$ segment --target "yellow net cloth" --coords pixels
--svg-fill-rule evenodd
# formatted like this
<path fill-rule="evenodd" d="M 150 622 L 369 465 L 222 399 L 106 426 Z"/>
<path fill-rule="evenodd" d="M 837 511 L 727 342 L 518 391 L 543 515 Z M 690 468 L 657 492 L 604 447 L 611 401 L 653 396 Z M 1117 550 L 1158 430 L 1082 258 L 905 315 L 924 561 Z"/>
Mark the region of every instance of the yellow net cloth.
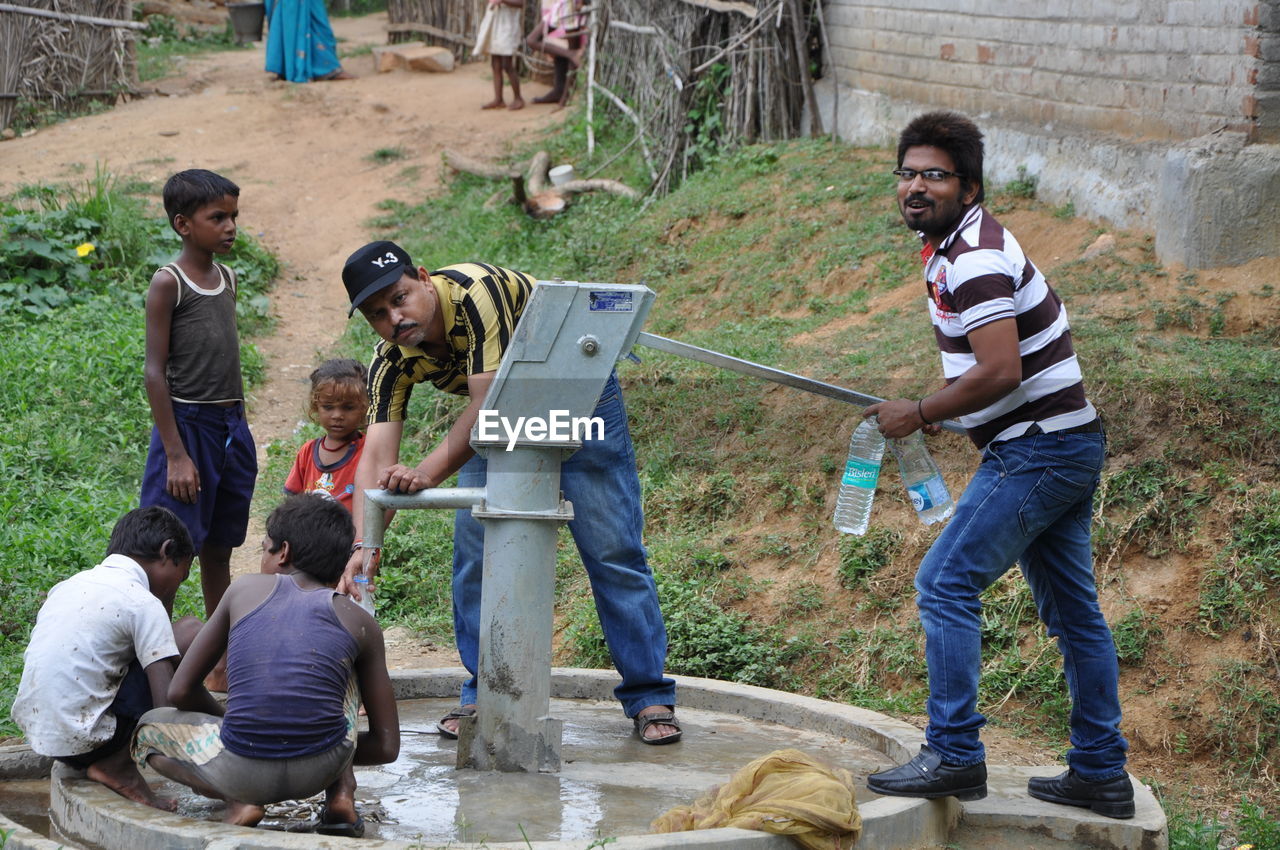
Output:
<path fill-rule="evenodd" d="M 855 799 L 853 777 L 847 770 L 828 765 L 798 750 L 784 748 L 757 759 L 735 773 L 728 782 L 696 800 L 691 806 L 677 806 L 654 820 L 650 828 L 657 833 L 730 827 L 749 829 L 790 836 L 806 850 L 848 850 L 857 840 L 862 829 Z"/>

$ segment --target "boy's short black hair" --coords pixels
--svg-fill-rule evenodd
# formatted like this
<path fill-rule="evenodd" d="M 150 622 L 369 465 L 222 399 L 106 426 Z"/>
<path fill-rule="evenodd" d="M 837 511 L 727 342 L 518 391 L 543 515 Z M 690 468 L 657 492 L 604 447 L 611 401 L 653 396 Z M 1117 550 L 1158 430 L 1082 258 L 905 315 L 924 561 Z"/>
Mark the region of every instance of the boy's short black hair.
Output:
<path fill-rule="evenodd" d="M 341 577 L 349 557 L 354 537 L 354 525 L 349 511 L 336 501 L 317 494 L 298 494 L 286 499 L 271 512 L 266 524 L 266 533 L 276 548 L 270 551 L 277 551 L 285 541 L 290 544 L 290 564 L 296 569 L 306 573 L 327 586 Z"/>
<path fill-rule="evenodd" d="M 983 157 L 984 153 L 983 134 L 971 120 L 961 114 L 950 111 L 935 111 L 919 115 L 908 124 L 900 134 L 897 155 L 897 164 L 900 169 L 906 152 L 910 147 L 923 146 L 932 146 L 948 152 L 960 177 L 963 193 L 976 184 L 978 191 L 973 203 L 981 204 L 984 199 Z"/>
<path fill-rule="evenodd" d="M 203 169 L 190 169 L 172 175 L 166 182 L 163 189 L 163 201 L 169 223 L 173 227 L 176 216 L 180 214 L 189 218 L 202 206 L 211 203 L 229 195 L 238 198 L 240 190 L 236 184 L 219 174 Z"/>
<path fill-rule="evenodd" d="M 158 560 L 164 555 L 178 562 L 189 562 L 195 554 L 192 538 L 184 523 L 169 509 L 157 505 L 132 510 L 119 519 L 112 530 L 106 554 L 121 554 L 140 561 Z M 171 543 L 169 549 L 162 553 L 162 547 L 167 540 Z"/>

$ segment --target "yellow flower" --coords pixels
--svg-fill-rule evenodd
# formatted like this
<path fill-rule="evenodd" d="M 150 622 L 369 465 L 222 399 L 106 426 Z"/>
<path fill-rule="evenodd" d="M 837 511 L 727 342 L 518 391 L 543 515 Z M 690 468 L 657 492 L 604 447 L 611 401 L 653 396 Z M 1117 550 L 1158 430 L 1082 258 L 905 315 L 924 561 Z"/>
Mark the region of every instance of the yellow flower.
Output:
<path fill-rule="evenodd" d="M 78 257 L 83 258 L 96 249 L 94 244 L 86 242 L 77 246 L 75 250 Z"/>

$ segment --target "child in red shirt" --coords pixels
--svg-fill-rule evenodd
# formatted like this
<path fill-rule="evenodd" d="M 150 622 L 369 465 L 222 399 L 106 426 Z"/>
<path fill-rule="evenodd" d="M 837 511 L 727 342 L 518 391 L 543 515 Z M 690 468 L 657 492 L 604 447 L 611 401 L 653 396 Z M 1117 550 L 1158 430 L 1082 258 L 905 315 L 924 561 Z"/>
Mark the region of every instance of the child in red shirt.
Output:
<path fill-rule="evenodd" d="M 364 435 L 360 429 L 365 423 L 368 406 L 367 371 L 361 363 L 352 359 L 332 359 L 325 362 L 311 374 L 310 417 L 326 431 L 325 436 L 306 442 L 299 451 L 284 486 L 287 494 L 316 493 L 335 500 L 350 511 L 355 484 L 355 474 L 363 447 Z"/>

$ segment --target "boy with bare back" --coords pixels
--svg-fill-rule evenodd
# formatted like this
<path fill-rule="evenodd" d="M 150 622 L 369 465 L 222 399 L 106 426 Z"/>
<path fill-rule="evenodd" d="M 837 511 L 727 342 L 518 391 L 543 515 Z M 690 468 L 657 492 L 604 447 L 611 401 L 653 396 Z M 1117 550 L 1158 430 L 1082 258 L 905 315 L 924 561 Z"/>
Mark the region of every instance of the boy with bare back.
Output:
<path fill-rule="evenodd" d="M 246 422 L 236 317 L 237 276 L 213 257 L 230 252 L 237 233 L 239 187 L 224 177 L 201 168 L 175 173 L 166 183 L 162 195 L 170 224 L 184 243 L 177 259 L 154 273 L 146 299 L 145 384 L 154 424 L 141 491 L 141 506 L 158 505 L 169 508 L 186 524 L 199 557 L 206 616 L 211 615 L 229 585 L 231 549 L 244 543 L 257 470 L 256 450 Z M 211 677 L 210 688 L 225 691 L 225 671 L 221 664 Z"/>
<path fill-rule="evenodd" d="M 176 590 L 187 577 L 194 552 L 190 536 L 180 519 L 163 507 L 137 508 L 120 519 L 111 533 L 106 559 L 93 568 L 76 574 L 52 587 L 40 611 L 25 654 L 23 672 L 11 713 L 33 750 L 77 769 L 126 798 L 171 811 L 175 802 L 156 797 L 130 758 L 128 744 L 139 717 L 156 705 L 168 705 L 167 693 L 181 645 L 189 644 L 200 624 L 192 617 L 170 625 L 170 612 Z"/>

